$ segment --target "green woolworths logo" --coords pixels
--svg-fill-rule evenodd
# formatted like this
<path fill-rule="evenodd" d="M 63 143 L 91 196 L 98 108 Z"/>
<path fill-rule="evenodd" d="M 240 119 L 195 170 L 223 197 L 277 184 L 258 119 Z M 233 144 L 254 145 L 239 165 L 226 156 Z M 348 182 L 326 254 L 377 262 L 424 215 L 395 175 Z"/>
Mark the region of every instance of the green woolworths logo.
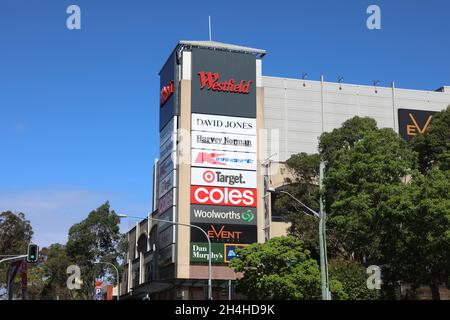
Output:
<path fill-rule="evenodd" d="M 247 210 L 246 212 L 242 213 L 241 217 L 243 221 L 249 222 L 253 221 L 255 216 L 252 212 L 251 210 Z"/>

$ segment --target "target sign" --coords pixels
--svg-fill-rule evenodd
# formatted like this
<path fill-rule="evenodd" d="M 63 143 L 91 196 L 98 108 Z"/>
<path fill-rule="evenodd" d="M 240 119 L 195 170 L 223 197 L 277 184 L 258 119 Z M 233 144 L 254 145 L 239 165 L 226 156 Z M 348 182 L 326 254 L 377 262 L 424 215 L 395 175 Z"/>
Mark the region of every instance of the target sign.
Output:
<path fill-rule="evenodd" d="M 257 183 L 256 178 L 257 178 L 256 171 L 232 170 L 218 169 L 208 168 L 199 168 L 191 167 L 191 185 L 216 186 L 226 187 L 249 188 L 256 188 Z"/>

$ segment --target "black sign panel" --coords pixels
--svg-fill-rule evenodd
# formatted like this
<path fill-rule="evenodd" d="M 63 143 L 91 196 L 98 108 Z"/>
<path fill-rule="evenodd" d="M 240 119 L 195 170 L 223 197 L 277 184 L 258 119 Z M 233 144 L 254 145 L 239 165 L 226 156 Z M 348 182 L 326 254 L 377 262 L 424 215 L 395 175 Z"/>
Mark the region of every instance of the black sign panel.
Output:
<path fill-rule="evenodd" d="M 256 57 L 250 54 L 226 52 L 195 48 L 192 48 L 192 113 L 198 113 L 242 117 L 256 118 Z"/>
<path fill-rule="evenodd" d="M 211 242 L 218 243 L 224 243 L 245 244 L 257 242 L 257 225 L 240 225 L 218 224 L 194 224 L 201 228 L 207 233 L 209 238 Z M 205 234 L 196 228 L 192 228 L 191 235 L 191 242 L 207 242 Z"/>
<path fill-rule="evenodd" d="M 434 111 L 413 110 L 407 109 L 398 109 L 399 133 L 401 137 L 408 141 L 412 139 L 416 135 L 423 133 L 427 130 L 431 122 L 433 117 L 436 112 Z"/>
<path fill-rule="evenodd" d="M 178 91 L 178 79 L 176 79 L 176 63 L 175 52 L 169 58 L 162 69 L 160 73 L 160 97 L 159 102 L 160 126 L 160 130 L 171 120 L 176 113 L 178 103 L 176 94 Z"/>

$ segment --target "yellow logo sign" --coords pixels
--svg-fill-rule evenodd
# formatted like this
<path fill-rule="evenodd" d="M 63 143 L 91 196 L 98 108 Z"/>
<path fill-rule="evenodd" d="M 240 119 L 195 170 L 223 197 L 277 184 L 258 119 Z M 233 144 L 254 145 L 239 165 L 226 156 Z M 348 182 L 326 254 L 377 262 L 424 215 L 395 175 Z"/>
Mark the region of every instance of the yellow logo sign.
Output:
<path fill-rule="evenodd" d="M 414 124 L 409 124 L 405 127 L 407 127 L 407 135 L 410 136 L 414 136 L 418 134 L 416 133 L 424 133 L 428 128 L 431 121 L 433 117 L 433 115 L 429 115 L 423 127 L 421 128 L 414 117 L 412 113 L 409 113 L 409 116 L 413 123 Z"/>

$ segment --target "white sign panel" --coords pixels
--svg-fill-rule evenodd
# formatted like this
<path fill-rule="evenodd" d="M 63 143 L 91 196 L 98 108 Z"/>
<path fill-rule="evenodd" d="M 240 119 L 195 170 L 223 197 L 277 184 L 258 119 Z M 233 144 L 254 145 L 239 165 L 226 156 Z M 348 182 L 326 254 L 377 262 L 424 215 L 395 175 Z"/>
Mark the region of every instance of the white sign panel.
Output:
<path fill-rule="evenodd" d="M 164 144 L 164 142 L 166 142 L 168 138 L 172 136 L 174 132 L 174 119 L 173 119 L 161 130 L 160 135 L 160 146 Z"/>
<path fill-rule="evenodd" d="M 256 135 L 256 118 L 250 118 L 234 117 L 214 115 L 198 114 L 193 113 L 192 115 L 191 130 L 196 131 L 218 132 L 225 133 L 242 134 L 251 135 Z"/>
<path fill-rule="evenodd" d="M 164 196 L 159 199 L 158 204 L 158 212 L 162 213 L 169 209 L 170 208 L 175 205 L 174 200 L 174 193 L 175 189 L 171 189 L 171 190 L 164 195 Z"/>
<path fill-rule="evenodd" d="M 174 142 L 173 135 L 160 147 L 160 161 L 163 161 L 171 152 L 175 151 L 173 140 Z"/>
<path fill-rule="evenodd" d="M 222 168 L 227 169 L 253 170 L 257 170 L 256 153 L 245 153 L 224 151 L 222 152 L 207 150 L 191 149 L 191 166 L 194 167 Z"/>
<path fill-rule="evenodd" d="M 171 156 L 166 158 L 164 161 L 160 162 L 159 166 L 158 167 L 158 177 L 159 181 L 165 177 L 171 172 L 174 170 L 175 166 L 174 167 L 174 162 L 175 154 L 171 153 L 173 154 Z"/>
<path fill-rule="evenodd" d="M 159 182 L 158 194 L 158 198 L 160 198 L 164 195 L 175 186 L 174 183 L 174 176 L 176 171 L 173 171 L 169 174 Z"/>
<path fill-rule="evenodd" d="M 230 170 L 206 168 L 199 168 L 191 167 L 191 185 L 217 186 L 230 187 L 255 188 L 257 184 L 256 179 L 256 172 L 252 171 Z"/>
<path fill-rule="evenodd" d="M 191 131 L 191 144 L 192 148 L 225 151 L 250 152 L 256 152 L 257 145 L 256 142 L 256 136 L 247 135 L 243 135 L 224 133 L 203 132 L 195 131 Z"/>

